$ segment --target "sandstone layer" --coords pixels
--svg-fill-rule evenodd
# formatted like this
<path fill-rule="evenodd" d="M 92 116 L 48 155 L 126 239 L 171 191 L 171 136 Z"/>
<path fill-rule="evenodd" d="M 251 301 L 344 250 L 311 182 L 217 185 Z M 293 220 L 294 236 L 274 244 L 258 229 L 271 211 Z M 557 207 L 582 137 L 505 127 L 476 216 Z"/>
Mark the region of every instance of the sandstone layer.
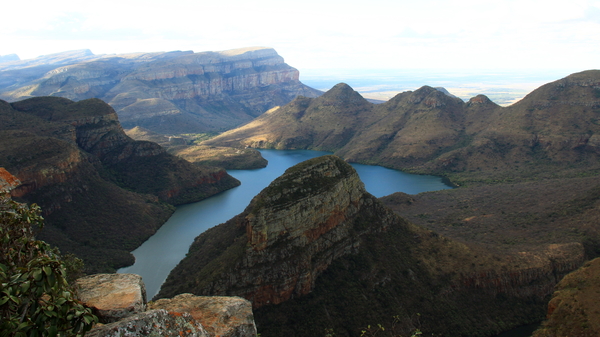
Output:
<path fill-rule="evenodd" d="M 139 275 L 131 274 L 95 274 L 76 280 L 76 285 L 78 297 L 85 306 L 92 308 L 94 314 L 98 316 L 99 321 L 87 335 L 98 337 L 121 336 L 168 336 L 177 337 L 181 336 L 212 337 L 255 337 L 257 334 L 250 303 L 246 300 L 236 297 L 201 297 L 188 294 L 182 294 L 170 299 L 165 299 L 149 304 L 147 309 L 145 287 L 143 281 Z"/>
<path fill-rule="evenodd" d="M 133 274 L 95 274 L 75 280 L 79 299 L 84 302 L 87 306 L 92 308 L 93 312 L 99 319 L 99 323 L 110 323 L 118 321 L 126 317 L 134 315 L 146 311 L 146 295 L 145 286 L 140 276 Z"/>
<path fill-rule="evenodd" d="M 140 126 L 164 134 L 194 133 L 228 129 L 249 121 L 274 106 L 286 104 L 299 95 L 315 97 L 321 93 L 304 85 L 299 80 L 299 71 L 289 65 L 271 48 L 256 47 L 216 52 L 202 52 L 182 51 L 112 55 L 94 55 L 89 51 L 74 51 L 0 65 L 0 99 L 11 101 L 37 96 L 58 96 L 77 101 L 90 98 L 100 98 L 115 108 L 125 129 Z"/>

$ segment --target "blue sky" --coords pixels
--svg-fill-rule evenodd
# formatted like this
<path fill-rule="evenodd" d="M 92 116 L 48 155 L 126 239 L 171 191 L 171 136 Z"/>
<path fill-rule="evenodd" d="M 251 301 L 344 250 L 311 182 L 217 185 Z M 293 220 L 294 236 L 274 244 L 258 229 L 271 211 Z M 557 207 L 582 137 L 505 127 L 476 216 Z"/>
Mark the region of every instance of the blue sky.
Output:
<path fill-rule="evenodd" d="M 23 59 L 69 50 L 90 49 L 96 54 L 182 50 L 212 51 L 254 46 L 274 47 L 287 63 L 299 69 L 353 68 L 358 69 L 404 68 L 445 69 L 563 69 L 583 70 L 600 68 L 600 0 L 540 1 L 536 0 L 496 1 L 468 0 L 453 1 L 429 0 L 410 1 L 398 0 L 342 1 L 320 0 L 287 1 L 263 0 L 199 1 L 109 0 L 90 2 L 69 0 L 13 2 L 3 4 L 3 18 L 0 22 L 0 56 L 15 53 Z"/>

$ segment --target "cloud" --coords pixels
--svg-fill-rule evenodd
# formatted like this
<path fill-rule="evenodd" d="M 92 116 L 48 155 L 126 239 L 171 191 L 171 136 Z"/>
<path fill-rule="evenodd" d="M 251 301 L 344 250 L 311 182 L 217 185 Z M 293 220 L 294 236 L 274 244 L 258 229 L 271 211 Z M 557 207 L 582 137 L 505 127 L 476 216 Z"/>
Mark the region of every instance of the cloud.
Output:
<path fill-rule="evenodd" d="M 183 0 L 160 1 L 120 0 L 86 3 L 68 0 L 59 0 L 52 2 L 36 0 L 25 5 L 14 2 L 7 4 L 7 12 L 28 15 L 6 15 L 0 23 L 1 54 L 17 53 L 22 59 L 67 50 L 90 48 L 95 53 L 119 53 L 141 51 L 193 50 L 199 51 L 231 49 L 248 46 L 267 46 L 275 48 L 291 65 L 300 68 L 360 67 L 421 68 L 437 66 L 490 68 L 551 67 L 574 65 L 587 69 L 596 67 L 600 36 L 600 2 L 596 0 L 549 1 L 527 0 L 490 1 L 484 0 L 423 0 L 419 1 L 391 0 L 357 1 L 306 0 L 289 6 L 285 2 L 270 0 L 214 2 L 203 2 Z"/>

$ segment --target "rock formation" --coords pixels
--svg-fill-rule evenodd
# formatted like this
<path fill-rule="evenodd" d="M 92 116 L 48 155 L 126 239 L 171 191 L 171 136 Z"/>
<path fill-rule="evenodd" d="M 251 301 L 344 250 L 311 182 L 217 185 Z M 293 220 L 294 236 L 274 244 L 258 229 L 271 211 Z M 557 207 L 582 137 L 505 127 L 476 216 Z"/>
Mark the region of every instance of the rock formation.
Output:
<path fill-rule="evenodd" d="M 370 104 L 345 84 L 337 85 L 319 98 L 299 98 L 285 106 L 269 111 L 248 124 L 227 132 L 204 143 L 213 146 L 250 146 L 260 148 L 293 149 L 314 149 L 331 151 L 349 161 L 383 165 L 393 168 L 445 175 L 472 172 L 472 175 L 482 172 L 497 179 L 498 173 L 510 170 L 512 176 L 521 176 L 538 169 L 542 165 L 552 165 L 554 169 L 574 164 L 587 168 L 598 166 L 598 138 L 600 126 L 597 122 L 597 114 L 600 107 L 600 70 L 591 70 L 571 75 L 563 79 L 542 86 L 517 103 L 508 107 L 497 106 L 482 94 L 465 102 L 428 86 L 402 93 L 382 104 Z"/>
<path fill-rule="evenodd" d="M 600 281 L 600 259 L 598 258 L 588 262 L 582 267 L 564 277 L 557 286 L 555 291 L 548 305 L 548 310 L 547 319 L 537 331 L 532 335 L 535 337 L 555 337 L 578 336 L 587 337 L 598 336 L 600 333 L 600 313 L 598 310 L 597 303 Z"/>
<path fill-rule="evenodd" d="M 15 54 L 10 54 L 6 55 L 0 55 L 0 63 L 4 63 L 18 61 L 21 59 Z"/>
<path fill-rule="evenodd" d="M 99 323 L 86 335 L 98 337 L 121 336 L 174 336 L 221 337 L 255 337 L 257 333 L 250 302 L 240 298 L 230 297 L 201 297 L 188 294 L 181 294 L 172 299 L 166 299 L 147 305 L 144 283 L 139 275 L 131 274 L 95 274 L 76 280 L 79 298 L 86 306 L 91 307 L 93 311 L 99 318 Z"/>
<path fill-rule="evenodd" d="M 99 323 L 110 323 L 115 322 L 127 317 L 146 311 L 146 295 L 145 286 L 140 276 L 133 274 L 95 274 L 75 280 L 79 299 L 89 307 L 93 308 L 93 312 L 99 319 Z"/>
<path fill-rule="evenodd" d="M 333 328 L 338 335 L 354 335 L 369 324 L 395 325 L 397 333 L 406 334 L 418 328 L 427 333 L 441 333 L 445 336 L 485 336 L 541 319 L 547 298 L 560 278 L 580 265 L 584 260 L 583 246 L 578 243 L 548 246 L 542 251 L 500 256 L 456 242 L 409 223 L 382 205 L 380 201 L 367 193 L 353 168 L 337 156 L 322 156 L 292 167 L 254 198 L 244 212 L 230 220 L 203 233 L 194 241 L 186 258 L 172 271 L 157 297 L 167 297 L 183 292 L 205 295 L 242 296 L 252 302 L 259 331 L 265 336 L 302 336 L 319 334 L 326 328 Z"/>
<path fill-rule="evenodd" d="M 113 108 L 96 98 L 77 102 L 57 97 L 38 97 L 10 104 L 0 100 L 0 166 L 4 167 L 21 181 L 21 185 L 12 191 L 12 195 L 25 201 L 38 203 L 43 209 L 46 225 L 39 237 L 62 249 L 63 253 L 74 253 L 83 258 L 91 270 L 108 270 L 133 263 L 133 258 L 128 252 L 134 249 L 157 230 L 173 211 L 167 203 L 178 204 L 196 201 L 238 185 L 238 181 L 221 169 L 197 166 L 166 153 L 158 144 L 133 140 L 124 134 Z"/>
<path fill-rule="evenodd" d="M 284 59 L 271 48 L 247 48 L 226 51 L 194 53 L 190 51 L 178 51 L 162 53 L 143 53 L 119 55 L 94 55 L 88 50 L 62 53 L 0 66 L 0 99 L 13 101 L 35 96 L 58 96 L 77 101 L 90 98 L 100 98 L 114 107 L 124 127 L 129 128 L 140 126 L 164 134 L 194 133 L 231 128 L 248 121 L 277 105 L 284 105 L 299 95 L 315 97 L 321 93 L 300 83 L 298 71 L 284 63 Z"/>

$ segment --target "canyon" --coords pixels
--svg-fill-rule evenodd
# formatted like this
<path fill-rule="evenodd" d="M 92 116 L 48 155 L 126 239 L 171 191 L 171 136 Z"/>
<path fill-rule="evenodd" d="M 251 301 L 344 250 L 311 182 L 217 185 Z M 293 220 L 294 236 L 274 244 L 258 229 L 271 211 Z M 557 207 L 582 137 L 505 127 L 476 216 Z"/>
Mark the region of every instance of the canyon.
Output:
<path fill-rule="evenodd" d="M 333 330 L 338 335 L 356 335 L 368 325 L 381 324 L 403 334 L 420 331 L 451 336 L 487 336 L 521 325 L 540 321 L 547 313 L 546 304 L 561 278 L 600 254 L 598 221 L 598 114 L 600 107 L 600 70 L 584 71 L 544 85 L 509 107 L 500 107 L 481 94 L 465 102 L 440 89 L 427 86 L 400 94 L 385 103 L 372 104 L 342 82 L 323 95 L 300 84 L 296 71 L 269 47 L 219 52 L 178 52 L 104 56 L 85 51 L 56 54 L 42 59 L 1 63 L 0 97 L 12 102 L 0 101 L 0 164 L 24 182 L 11 193 L 18 200 L 41 204 L 47 224 L 39 236 L 68 253 L 83 257 L 90 272 L 110 271 L 133 262 L 129 252 L 152 234 L 173 213 L 173 205 L 199 200 L 239 184 L 225 170 L 176 158 L 156 143 L 129 139 L 119 120 L 141 138 L 161 139 L 178 146 L 187 138 L 163 135 L 220 131 L 249 122 L 202 143 L 200 152 L 210 149 L 236 152 L 228 164 L 265 165 L 251 148 L 310 149 L 332 151 L 337 156 L 325 156 L 294 166 L 254 198 L 243 213 L 195 238 L 187 257 L 170 275 L 158 297 L 172 297 L 182 293 L 241 296 L 251 300 L 261 336 L 306 336 Z M 379 199 L 368 194 L 354 171 L 345 161 L 382 165 L 411 172 L 442 175 L 462 188 L 414 195 L 398 193 Z M 551 312 L 570 317 L 564 306 L 557 310 L 572 286 L 566 282 L 551 304 Z M 173 152 L 194 160 L 200 155 L 187 148 Z M 592 277 L 581 273 L 565 280 L 585 280 Z"/>
<path fill-rule="evenodd" d="M 276 106 L 286 104 L 298 95 L 317 97 L 321 92 L 300 83 L 298 70 L 286 64 L 273 48 L 253 47 L 218 52 L 203 52 L 181 51 L 108 55 L 95 55 L 88 50 L 73 51 L 43 56 L 35 59 L 10 62 L 0 64 L 0 99 L 11 102 L 37 96 L 57 96 L 76 101 L 91 98 L 100 98 L 115 109 L 124 128 L 128 129 L 138 126 L 163 134 L 179 134 L 226 130 L 251 120 L 265 111 Z"/>
<path fill-rule="evenodd" d="M 316 334 L 329 328 L 339 335 L 356 335 L 369 324 L 394 325 L 398 333 L 406 334 L 417 328 L 426 333 L 442 334 L 446 336 L 488 336 L 519 325 L 539 321 L 545 313 L 546 302 L 558 281 L 566 274 L 580 266 L 585 258 L 583 245 L 577 242 L 543 245 L 539 250 L 501 254 L 445 237 L 405 220 L 368 193 L 352 167 L 336 156 L 322 156 L 299 164 L 289 169 L 252 200 L 245 211 L 225 223 L 210 229 L 195 239 L 186 258 L 172 271 L 156 298 L 169 297 L 182 292 L 204 295 L 233 295 L 250 299 L 254 308 L 257 327 L 263 336 L 303 336 Z"/>
<path fill-rule="evenodd" d="M 29 203 L 36 203 L 42 207 L 46 225 L 39 237 L 60 248 L 63 253 L 72 253 L 84 259 L 89 271 L 113 271 L 117 268 L 133 263 L 133 256 L 129 253 L 157 230 L 173 212 L 173 205 L 197 201 L 238 185 L 238 181 L 219 168 L 197 166 L 170 154 L 157 144 L 143 141 L 135 141 L 127 136 L 120 125 L 115 110 L 99 99 L 89 99 L 76 102 L 61 97 L 37 97 L 13 103 L 0 102 L 0 165 L 20 180 L 22 184 L 11 192 L 17 200 Z"/>

